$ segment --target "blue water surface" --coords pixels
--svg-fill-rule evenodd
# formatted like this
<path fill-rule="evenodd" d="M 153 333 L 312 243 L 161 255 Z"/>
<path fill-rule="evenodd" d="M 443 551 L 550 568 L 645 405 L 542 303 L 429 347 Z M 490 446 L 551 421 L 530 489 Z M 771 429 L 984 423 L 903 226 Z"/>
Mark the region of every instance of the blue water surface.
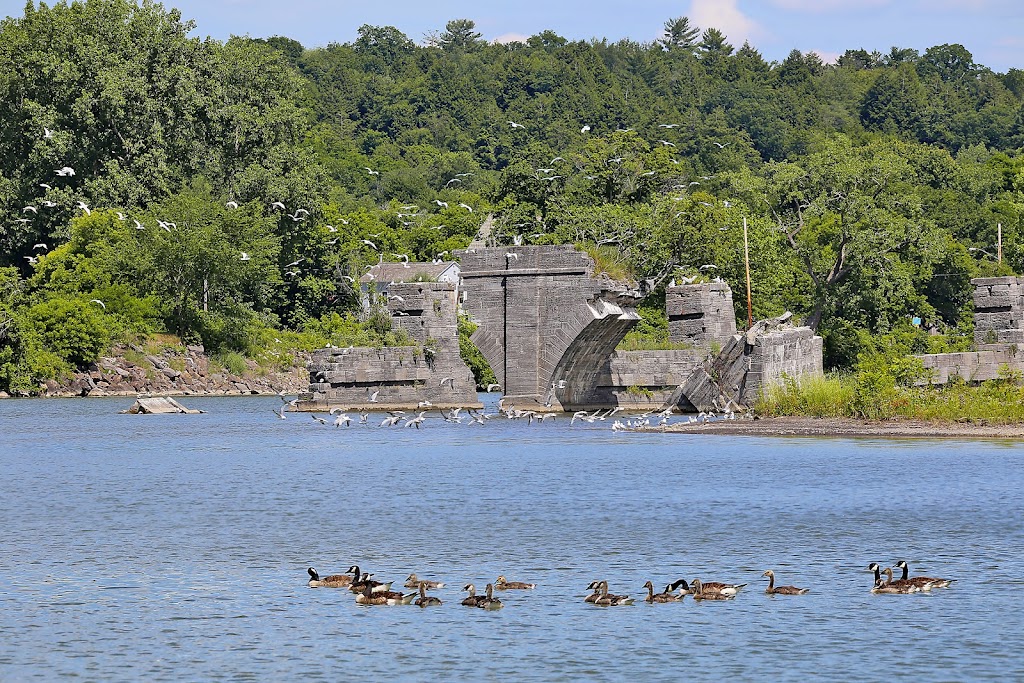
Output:
<path fill-rule="evenodd" d="M 570 426 L 567 418 L 538 424 L 495 418 L 485 426 L 445 424 L 434 411 L 420 430 L 377 426 L 329 427 L 299 413 L 275 418 L 278 398 L 188 398 L 204 415 L 135 416 L 118 414 L 132 399 L 5 400 L 0 408 L 0 681 L 34 681 L 65 677 L 88 681 L 293 680 L 743 680 L 1024 680 L 1023 446 L 1011 441 L 839 439 L 614 433 L 607 421 Z M 307 566 L 325 574 L 343 572 L 353 563 L 399 586 L 410 572 L 447 582 L 441 608 L 359 607 L 347 590 L 307 588 Z M 749 584 L 733 602 L 644 605 L 642 583 L 697 578 Z M 958 579 L 951 588 L 910 596 L 871 595 L 870 561 L 890 566 L 901 558 L 917 573 Z M 489 612 L 459 606 L 465 582 L 481 588 L 498 575 L 539 584 L 536 590 L 503 592 L 504 610 Z M 597 608 L 582 601 L 595 578 L 639 599 L 632 607 Z M 760 574 L 770 567 L 782 583 L 810 587 L 805 597 L 768 597 Z"/>

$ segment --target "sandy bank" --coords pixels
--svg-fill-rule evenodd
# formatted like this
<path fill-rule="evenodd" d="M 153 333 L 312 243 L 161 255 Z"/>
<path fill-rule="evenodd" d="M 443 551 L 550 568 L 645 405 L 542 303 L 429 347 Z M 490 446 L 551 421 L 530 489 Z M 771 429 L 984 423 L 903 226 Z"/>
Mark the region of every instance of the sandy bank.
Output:
<path fill-rule="evenodd" d="M 719 420 L 705 424 L 695 423 L 678 423 L 663 428 L 651 427 L 641 431 L 659 431 L 678 433 L 772 436 L 833 436 L 856 437 L 937 438 L 959 438 L 963 439 L 988 438 L 1024 439 L 1024 424 L 1002 425 L 988 425 L 976 423 L 935 423 L 919 421 L 877 421 L 835 418 L 779 417 L 779 418 Z"/>

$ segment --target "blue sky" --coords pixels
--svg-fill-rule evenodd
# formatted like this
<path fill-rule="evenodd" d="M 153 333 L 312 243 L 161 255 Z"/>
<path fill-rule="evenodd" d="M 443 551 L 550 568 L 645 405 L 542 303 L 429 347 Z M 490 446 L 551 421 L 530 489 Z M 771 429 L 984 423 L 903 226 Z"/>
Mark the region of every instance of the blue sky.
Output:
<path fill-rule="evenodd" d="M 178 7 L 185 17 L 197 20 L 196 35 L 225 39 L 231 34 L 261 37 L 284 35 L 298 40 L 308 47 L 352 41 L 360 25 L 394 25 L 419 43 L 427 32 L 442 30 L 448 19 L 471 18 L 486 40 L 521 39 L 548 29 L 570 39 L 608 38 L 613 41 L 626 37 L 643 43 L 657 38 L 666 19 L 686 14 L 701 29 L 711 26 L 721 29 L 737 47 L 748 39 L 768 60 L 782 60 L 793 49 L 816 51 L 829 62 L 847 49 L 863 48 L 885 52 L 893 45 L 923 50 L 934 45 L 961 43 L 973 54 L 975 61 L 1000 72 L 1024 66 L 1024 0 L 683 0 L 674 2 L 659 0 L 527 0 L 488 2 L 477 0 L 289 0 L 173 0 L 163 4 Z M 6 16 L 21 16 L 24 0 L 0 0 L 0 9 Z"/>

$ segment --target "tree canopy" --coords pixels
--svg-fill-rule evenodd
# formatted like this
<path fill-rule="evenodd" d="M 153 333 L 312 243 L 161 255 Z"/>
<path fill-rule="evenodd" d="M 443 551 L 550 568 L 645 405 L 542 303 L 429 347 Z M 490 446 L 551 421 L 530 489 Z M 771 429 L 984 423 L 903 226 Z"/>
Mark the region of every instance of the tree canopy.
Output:
<path fill-rule="evenodd" d="M 685 16 L 667 19 L 657 42 L 570 40 L 548 30 L 509 44 L 487 44 L 469 19 L 453 19 L 418 44 L 395 27 L 363 25 L 354 41 L 309 50 L 291 38 L 200 40 L 178 12 L 149 1 L 92 0 L 52 5 L 27 3 L 24 16 L 0 21 L 0 358 L 0 388 L 24 385 L 95 357 L 108 342 L 161 330 L 220 349 L 256 353 L 270 330 L 325 329 L 335 317 L 358 310 L 355 281 L 368 265 L 383 260 L 448 258 L 476 237 L 486 220 L 491 240 L 501 244 L 577 244 L 623 275 L 640 280 L 675 274 L 718 276 L 734 285 L 737 307 L 745 310 L 740 227 L 745 217 L 750 228 L 754 308 L 760 316 L 792 309 L 825 335 L 828 364 L 849 367 L 867 337 L 887 334 L 921 317 L 955 347 L 970 338 L 970 277 L 1024 269 L 1018 238 L 1024 206 L 1024 78 L 1017 69 L 995 74 L 957 44 L 875 53 L 850 48 L 834 65 L 795 49 L 782 63 L 767 62 L 750 43 L 735 49 L 717 27 L 697 27 Z M 76 332 L 63 347 L 52 330 L 62 316 Z M 998 225 L 1004 238 L 1001 263 L 993 256 Z"/>

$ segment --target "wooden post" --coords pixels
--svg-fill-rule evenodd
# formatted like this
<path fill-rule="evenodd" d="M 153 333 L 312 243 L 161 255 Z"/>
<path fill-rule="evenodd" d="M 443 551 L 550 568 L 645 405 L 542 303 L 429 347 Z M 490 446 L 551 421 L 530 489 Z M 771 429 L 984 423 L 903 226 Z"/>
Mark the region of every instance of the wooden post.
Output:
<path fill-rule="evenodd" d="M 997 260 L 998 264 L 1001 264 L 1002 258 L 1002 238 L 1001 223 L 997 223 L 997 236 L 998 234 L 997 243 Z"/>
<path fill-rule="evenodd" d="M 747 222 L 746 217 L 743 217 L 743 224 L 744 246 L 745 259 L 746 277 L 747 308 L 748 310 L 748 330 L 752 328 L 752 313 L 751 290 L 751 284 L 749 260 L 749 252 Z"/>

